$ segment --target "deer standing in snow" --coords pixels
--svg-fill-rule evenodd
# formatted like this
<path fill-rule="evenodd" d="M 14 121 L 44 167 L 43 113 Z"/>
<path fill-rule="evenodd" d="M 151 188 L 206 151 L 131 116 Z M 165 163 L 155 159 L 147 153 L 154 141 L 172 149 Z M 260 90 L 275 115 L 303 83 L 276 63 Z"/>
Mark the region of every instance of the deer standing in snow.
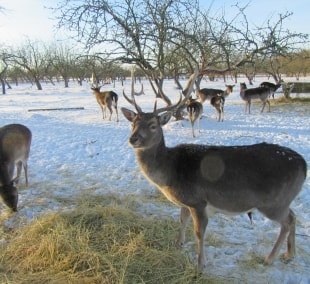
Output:
<path fill-rule="evenodd" d="M 256 209 L 270 219 L 279 223 L 281 228 L 278 238 L 271 252 L 265 259 L 266 264 L 271 263 L 279 253 L 283 243 L 287 237 L 287 249 L 286 258 L 292 258 L 295 254 L 295 214 L 290 208 L 291 203 L 301 190 L 306 177 L 307 165 L 303 157 L 291 149 L 277 145 L 264 143 L 245 146 L 213 146 L 189 144 L 182 144 L 171 148 L 166 146 L 162 128 L 170 119 L 173 106 L 157 109 L 155 104 L 154 111 L 146 113 L 140 108 L 133 97 L 132 103 L 137 111 L 121 108 L 123 115 L 132 123 L 132 130 L 129 139 L 129 143 L 133 148 L 140 168 L 145 177 L 151 182 L 172 202 L 181 207 L 180 219 L 181 223 L 178 244 L 183 245 L 185 240 L 185 232 L 189 217 L 192 217 L 198 244 L 198 268 L 202 269 L 205 263 L 204 256 L 204 237 L 209 214 L 213 212 L 219 212 L 229 214 L 238 214 L 251 212 Z"/>
<path fill-rule="evenodd" d="M 198 131 L 200 132 L 200 121 L 203 111 L 203 107 L 201 103 L 195 99 L 194 99 L 191 97 L 187 100 L 186 105 L 188 116 L 191 124 L 192 130 L 192 134 L 194 138 L 195 136 L 194 129 L 194 125 L 197 120 L 198 127 Z"/>
<path fill-rule="evenodd" d="M 4 202 L 8 207 L 14 211 L 17 211 L 18 195 L 17 187 L 21 173 L 22 168 L 23 166 L 26 181 L 26 185 L 28 185 L 28 181 L 27 162 L 29 155 L 32 136 L 31 132 L 26 126 L 19 124 L 10 124 L 0 128 L 0 194 Z M 17 171 L 17 175 L 13 180 L 14 171 L 16 165 Z"/>
<path fill-rule="evenodd" d="M 270 112 L 270 103 L 268 99 L 270 92 L 271 92 L 269 88 L 264 87 L 250 88 L 248 89 L 245 83 L 240 83 L 240 96 L 246 103 L 245 110 L 245 114 L 248 108 L 248 113 L 250 114 L 251 101 L 255 99 L 260 99 L 263 103 L 262 110 L 261 108 L 261 113 L 263 112 L 265 107 L 266 103 L 268 104 L 268 112 Z"/>
<path fill-rule="evenodd" d="M 196 95 L 200 100 L 201 103 L 203 103 L 207 100 L 210 101 L 211 106 L 215 108 L 217 112 L 218 116 L 218 121 L 223 121 L 224 119 L 224 110 L 225 98 L 230 94 L 233 92 L 233 87 L 236 85 L 225 85 L 226 89 L 224 90 L 207 88 L 199 89 L 196 90 Z"/>
<path fill-rule="evenodd" d="M 99 105 L 102 111 L 103 119 L 107 118 L 106 117 L 106 108 L 108 108 L 110 112 L 109 120 L 111 121 L 112 113 L 113 113 L 112 106 L 115 108 L 116 116 L 116 121 L 119 122 L 117 105 L 118 101 L 118 96 L 115 92 L 111 91 L 100 91 L 100 87 L 92 87 L 91 89 L 96 98 L 97 102 Z"/>

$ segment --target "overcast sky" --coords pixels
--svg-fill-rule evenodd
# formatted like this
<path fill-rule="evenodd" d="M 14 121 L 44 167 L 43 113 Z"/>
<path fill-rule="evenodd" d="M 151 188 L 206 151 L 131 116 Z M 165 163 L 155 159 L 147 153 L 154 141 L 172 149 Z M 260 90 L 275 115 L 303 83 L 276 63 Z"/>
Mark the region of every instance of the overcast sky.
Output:
<path fill-rule="evenodd" d="M 54 39 L 64 37 L 63 33 L 57 32 L 55 35 L 55 25 L 58 23 L 52 19 L 53 15 L 51 11 L 45 8 L 56 5 L 59 1 L 57 0 L 0 0 L 0 6 L 6 9 L 5 13 L 0 13 L 0 43 L 6 43 L 10 45 L 22 42 L 28 38 L 32 40 L 53 41 Z M 205 0 L 201 1 L 207 8 L 211 6 L 211 10 L 212 14 L 220 13 L 224 12 L 228 17 L 231 12 L 234 16 L 236 11 L 233 6 L 238 2 L 240 7 L 249 3 L 246 13 L 248 17 L 254 23 L 258 25 L 263 23 L 272 16 L 276 18 L 279 13 L 284 13 L 287 11 L 294 13 L 285 23 L 285 27 L 294 32 L 310 33 L 309 17 L 310 9 L 310 0 L 251 0 Z"/>

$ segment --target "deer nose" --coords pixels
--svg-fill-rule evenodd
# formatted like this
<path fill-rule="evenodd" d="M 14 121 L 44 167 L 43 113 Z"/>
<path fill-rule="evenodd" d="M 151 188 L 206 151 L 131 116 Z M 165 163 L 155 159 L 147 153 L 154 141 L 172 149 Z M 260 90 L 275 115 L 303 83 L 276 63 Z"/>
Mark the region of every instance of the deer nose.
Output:
<path fill-rule="evenodd" d="M 129 142 L 131 145 L 135 145 L 139 139 L 138 136 L 132 136 L 129 138 Z"/>

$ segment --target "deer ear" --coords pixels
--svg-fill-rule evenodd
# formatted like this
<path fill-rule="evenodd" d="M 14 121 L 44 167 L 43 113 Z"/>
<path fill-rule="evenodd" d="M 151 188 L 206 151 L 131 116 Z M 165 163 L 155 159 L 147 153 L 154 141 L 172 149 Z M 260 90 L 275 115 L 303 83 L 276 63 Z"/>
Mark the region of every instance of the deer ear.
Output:
<path fill-rule="evenodd" d="M 123 114 L 128 121 L 133 122 L 133 120 L 136 116 L 136 113 L 130 110 L 125 108 L 121 108 L 121 110 Z"/>
<path fill-rule="evenodd" d="M 162 114 L 159 116 L 159 121 L 161 126 L 165 125 L 170 119 L 172 115 L 172 113 L 170 112 L 166 112 Z"/>

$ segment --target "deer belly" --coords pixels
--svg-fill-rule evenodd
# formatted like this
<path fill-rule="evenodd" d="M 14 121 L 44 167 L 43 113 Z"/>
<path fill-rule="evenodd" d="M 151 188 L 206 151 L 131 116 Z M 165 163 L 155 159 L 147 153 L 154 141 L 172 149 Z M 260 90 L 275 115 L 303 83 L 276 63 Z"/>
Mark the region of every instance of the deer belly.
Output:
<path fill-rule="evenodd" d="M 208 216 L 211 216 L 217 213 L 221 213 L 226 215 L 230 215 L 232 216 L 241 214 L 251 212 L 256 208 L 252 208 L 244 211 L 243 210 L 237 211 L 231 211 L 220 208 L 218 208 L 208 203 L 206 207 L 206 211 Z"/>

